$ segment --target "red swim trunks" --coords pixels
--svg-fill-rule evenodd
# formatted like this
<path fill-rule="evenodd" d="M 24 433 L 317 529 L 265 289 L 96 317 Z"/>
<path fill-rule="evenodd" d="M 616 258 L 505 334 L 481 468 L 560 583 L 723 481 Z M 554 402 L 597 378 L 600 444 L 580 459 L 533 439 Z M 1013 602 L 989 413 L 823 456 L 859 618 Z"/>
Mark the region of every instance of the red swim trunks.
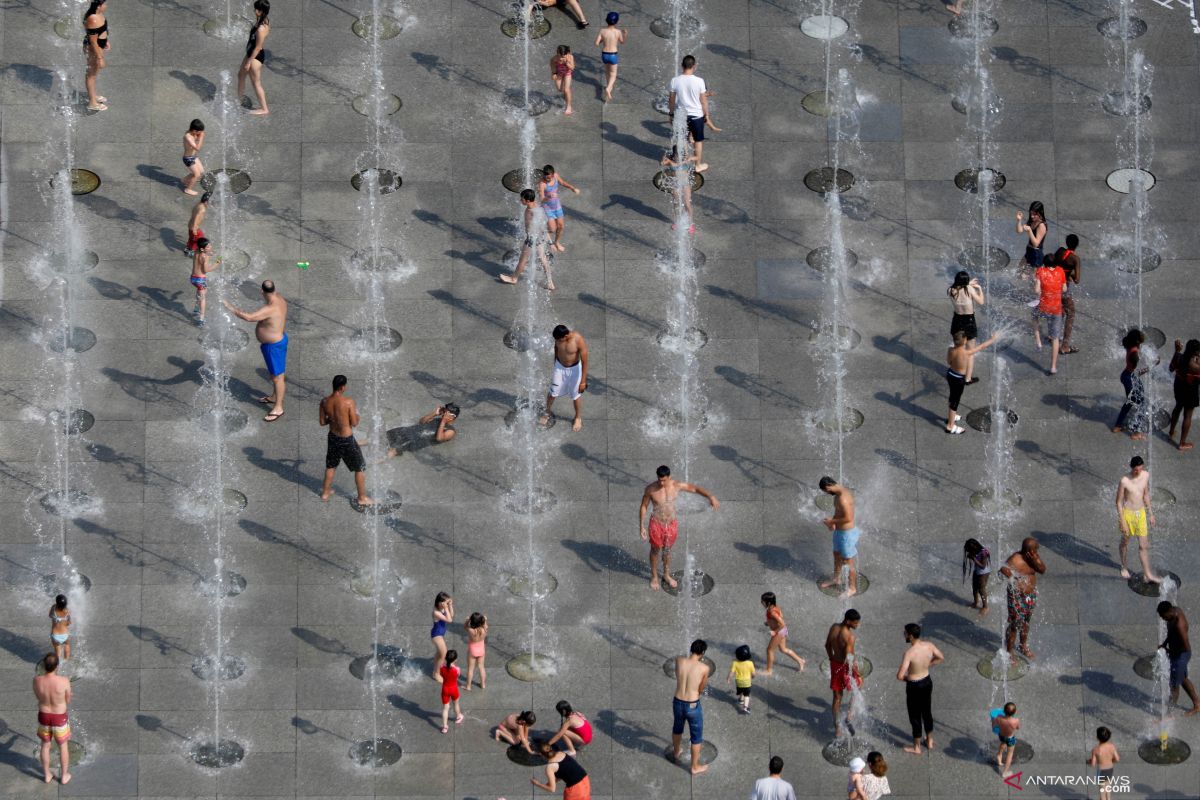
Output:
<path fill-rule="evenodd" d="M 68 721 L 68 715 L 64 713 L 58 714 L 39 711 L 37 735 L 42 741 L 49 741 L 53 738 L 55 742 L 61 744 L 71 739 L 71 731 Z"/>
<path fill-rule="evenodd" d="M 676 541 L 678 533 L 678 520 L 673 518 L 667 526 L 651 517 L 648 530 L 650 543 L 653 549 L 670 549 Z"/>
<path fill-rule="evenodd" d="M 198 229 L 189 233 L 189 237 L 184 250 L 191 251 L 195 251 L 197 248 L 197 241 L 201 238 L 205 238 L 204 230 Z"/>
<path fill-rule="evenodd" d="M 845 691 L 852 689 L 851 678 L 851 671 L 847 662 L 843 662 L 831 661 L 830 689 L 836 691 Z M 862 687 L 863 680 L 856 665 L 853 671 L 853 679 L 856 685 Z"/>

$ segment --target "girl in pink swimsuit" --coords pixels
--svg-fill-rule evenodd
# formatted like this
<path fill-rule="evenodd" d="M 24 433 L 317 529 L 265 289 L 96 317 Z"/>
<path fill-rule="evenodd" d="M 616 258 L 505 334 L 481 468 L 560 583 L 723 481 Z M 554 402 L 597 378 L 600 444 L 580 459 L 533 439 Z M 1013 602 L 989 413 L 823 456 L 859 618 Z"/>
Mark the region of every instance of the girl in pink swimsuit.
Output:
<path fill-rule="evenodd" d="M 807 662 L 787 646 L 787 638 L 789 633 L 781 611 L 777 605 L 776 595 L 772 592 L 764 592 L 761 597 L 761 602 L 766 611 L 766 619 L 764 623 L 772 634 L 768 644 L 766 659 L 766 668 L 764 675 L 772 675 L 776 649 L 795 660 L 799 669 L 803 671 Z"/>
<path fill-rule="evenodd" d="M 488 630 L 488 624 L 486 616 L 478 612 L 473 612 L 465 624 L 468 643 L 468 680 L 466 691 L 471 692 L 474 672 L 477 667 L 479 672 L 481 689 L 486 689 L 486 672 L 484 665 L 486 654 L 486 646 L 485 641 Z"/>
<path fill-rule="evenodd" d="M 562 719 L 562 725 L 557 733 L 548 741 L 547 745 L 552 745 L 561 739 L 566 743 L 566 752 L 572 756 L 576 755 L 576 748 L 586 745 L 591 743 L 593 734 L 590 722 L 580 712 L 575 712 L 567 701 L 563 700 L 556 703 L 556 708 Z"/>

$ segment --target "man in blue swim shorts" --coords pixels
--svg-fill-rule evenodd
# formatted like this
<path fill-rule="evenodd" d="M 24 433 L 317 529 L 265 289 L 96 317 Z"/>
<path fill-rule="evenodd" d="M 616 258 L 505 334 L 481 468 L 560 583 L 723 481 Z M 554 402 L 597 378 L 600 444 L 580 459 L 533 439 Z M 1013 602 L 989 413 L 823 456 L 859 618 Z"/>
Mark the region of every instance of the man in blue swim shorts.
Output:
<path fill-rule="evenodd" d="M 845 487 L 840 485 L 831 477 L 821 477 L 819 484 L 820 490 L 834 497 L 835 508 L 834 515 L 822 521 L 832 531 L 834 572 L 833 577 L 820 583 L 820 589 L 842 586 L 842 574 L 844 567 L 847 571 L 846 589 L 840 597 L 847 598 L 857 594 L 857 571 L 856 567 L 857 543 L 860 533 L 854 522 L 854 500 L 852 492 Z"/>
<path fill-rule="evenodd" d="M 273 385 L 272 394 L 258 398 L 260 403 L 273 406 L 263 420 L 273 423 L 284 415 L 283 403 L 286 386 L 285 376 L 288 339 L 286 332 L 287 303 L 277 292 L 272 280 L 264 280 L 260 286 L 265 304 L 254 312 L 244 312 L 225 301 L 224 306 L 240 320 L 256 322 L 256 334 L 265 363 Z"/>

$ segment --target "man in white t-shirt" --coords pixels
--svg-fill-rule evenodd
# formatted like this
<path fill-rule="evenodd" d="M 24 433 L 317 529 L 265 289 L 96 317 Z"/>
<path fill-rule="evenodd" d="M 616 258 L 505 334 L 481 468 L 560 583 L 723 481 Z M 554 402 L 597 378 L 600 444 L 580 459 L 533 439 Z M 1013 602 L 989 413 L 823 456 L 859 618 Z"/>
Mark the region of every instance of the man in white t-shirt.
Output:
<path fill-rule="evenodd" d="M 702 155 L 705 127 L 708 117 L 708 106 L 707 89 L 704 80 L 694 74 L 696 63 L 695 57 L 689 54 L 682 59 L 682 73 L 671 80 L 669 87 L 669 110 L 673 118 L 677 107 L 686 114 L 688 130 L 694 142 L 697 166 L 695 172 L 702 172 L 708 169 L 709 165 L 703 162 Z"/>
<path fill-rule="evenodd" d="M 783 767 L 783 759 L 778 756 L 773 756 L 769 763 L 769 777 L 757 780 L 749 800 L 796 800 L 796 796 L 792 785 L 780 777 Z"/>

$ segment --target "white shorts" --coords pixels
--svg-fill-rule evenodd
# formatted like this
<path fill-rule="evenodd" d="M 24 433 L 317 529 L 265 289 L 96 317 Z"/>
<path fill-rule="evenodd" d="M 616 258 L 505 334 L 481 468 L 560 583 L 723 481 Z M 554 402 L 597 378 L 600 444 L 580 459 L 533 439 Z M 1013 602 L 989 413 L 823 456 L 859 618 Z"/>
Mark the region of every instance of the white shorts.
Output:
<path fill-rule="evenodd" d="M 553 376 L 549 391 L 550 397 L 558 397 L 569 395 L 572 400 L 578 400 L 583 394 L 579 391 L 582 375 L 582 361 L 571 367 L 561 365 L 556 358 L 554 366 Z"/>

